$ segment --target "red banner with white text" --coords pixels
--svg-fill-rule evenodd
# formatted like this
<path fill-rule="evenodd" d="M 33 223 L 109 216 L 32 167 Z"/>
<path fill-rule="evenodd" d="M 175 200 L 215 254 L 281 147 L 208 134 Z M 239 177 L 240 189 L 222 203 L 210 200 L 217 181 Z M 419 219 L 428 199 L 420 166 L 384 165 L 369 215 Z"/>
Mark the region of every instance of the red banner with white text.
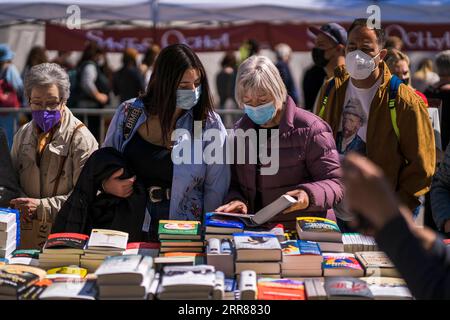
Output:
<path fill-rule="evenodd" d="M 207 52 L 237 50 L 244 41 L 250 39 L 255 39 L 261 44 L 261 48 L 272 48 L 278 43 L 286 43 L 291 46 L 294 51 L 308 51 L 312 48 L 314 35 L 308 31 L 308 24 L 285 23 L 281 24 L 253 23 L 244 25 L 210 28 L 162 28 L 152 29 L 148 28 L 118 29 L 89 29 L 73 30 L 57 25 L 47 24 L 45 32 L 46 46 L 49 50 L 81 51 L 87 41 L 95 41 L 109 52 L 119 52 L 128 47 L 136 48 L 140 52 L 144 52 L 151 44 L 156 43 L 163 47 L 176 43 L 185 43 L 198 52 Z M 420 24 L 388 23 L 384 25 L 387 36 L 394 35 L 399 37 L 404 41 L 405 51 L 440 51 L 450 49 L 450 24 Z M 348 23 L 342 25 L 348 28 Z"/>

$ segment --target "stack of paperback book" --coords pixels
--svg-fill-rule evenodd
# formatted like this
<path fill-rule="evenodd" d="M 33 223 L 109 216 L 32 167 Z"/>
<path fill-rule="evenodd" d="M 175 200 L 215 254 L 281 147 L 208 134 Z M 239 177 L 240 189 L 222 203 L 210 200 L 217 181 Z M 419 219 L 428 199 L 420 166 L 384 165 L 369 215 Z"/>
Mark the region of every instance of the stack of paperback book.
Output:
<path fill-rule="evenodd" d="M 220 215 L 213 212 L 208 212 L 210 213 L 206 213 L 204 225 L 205 225 L 205 240 L 209 240 L 211 238 L 215 238 L 220 240 L 225 239 L 233 239 L 233 233 L 239 233 L 243 232 L 245 225 L 240 219 L 229 216 Z"/>
<path fill-rule="evenodd" d="M 248 270 L 252 270 L 261 276 L 280 277 L 281 269 L 280 265 L 282 258 L 282 253 L 280 244 L 276 235 L 269 234 L 239 233 L 234 235 L 234 239 L 236 254 L 235 273 L 240 275 L 242 271 Z"/>
<path fill-rule="evenodd" d="M 377 251 L 378 249 L 377 245 L 373 237 L 367 236 L 357 233 L 343 233 L 342 236 L 342 240 L 344 247 L 344 252 L 353 253 L 360 251 Z"/>
<path fill-rule="evenodd" d="M 149 256 L 135 255 L 124 255 L 122 256 L 112 256 L 107 258 L 96 271 L 98 289 L 99 289 L 99 299 L 136 299 L 146 300 L 149 293 L 150 288 L 154 278 L 155 272 L 153 268 L 153 258 Z"/>
<path fill-rule="evenodd" d="M 80 262 L 80 266 L 87 269 L 91 273 L 95 272 L 97 269 L 107 257 L 112 256 L 122 255 L 127 247 L 128 237 L 128 233 L 114 230 L 98 229 L 92 229 L 85 253 L 81 258 Z"/>
<path fill-rule="evenodd" d="M 17 247 L 20 241 L 20 226 L 18 226 L 17 217 L 17 210 L 7 209 L 0 209 L 0 258 L 4 258 L 8 259 Z"/>
<path fill-rule="evenodd" d="M 175 252 L 182 252 L 201 253 L 204 249 L 204 243 L 201 239 L 201 223 L 198 221 L 189 221 L 167 220 L 160 220 L 158 231 L 161 244 L 160 253 Z"/>
<path fill-rule="evenodd" d="M 46 279 L 81 279 L 85 278 L 87 274 L 87 270 L 83 268 L 77 267 L 57 267 L 59 268 L 54 268 L 47 271 Z"/>
<path fill-rule="evenodd" d="M 342 240 L 342 234 L 336 222 L 325 218 L 315 217 L 297 217 L 296 226 L 299 239 L 318 242 L 322 252 L 344 252 L 344 246 Z"/>
<path fill-rule="evenodd" d="M 80 257 L 84 252 L 89 236 L 76 233 L 56 233 L 49 235 L 47 240 L 43 247 L 43 252 L 39 256 L 39 267 L 46 270 L 57 267 L 66 266 L 79 266 L 80 262 Z"/>
<path fill-rule="evenodd" d="M 28 288 L 38 281 L 43 280 L 46 275 L 45 271 L 39 268 L 29 266 L 21 265 L 7 265 L 0 268 L 0 300 L 17 300 L 21 294 L 25 292 Z"/>
<path fill-rule="evenodd" d="M 409 300 L 414 299 L 406 284 L 404 280 L 400 278 L 386 277 L 378 277 L 370 276 L 372 277 L 361 278 L 361 280 L 364 280 L 367 284 L 375 300 Z"/>
<path fill-rule="evenodd" d="M 323 273 L 325 277 L 331 276 L 352 277 L 364 277 L 364 270 L 356 258 L 354 254 L 348 253 L 324 253 L 323 256 L 324 261 L 323 264 Z"/>
<path fill-rule="evenodd" d="M 39 265 L 39 258 L 40 250 L 34 249 L 18 249 L 20 250 L 15 250 L 12 254 L 9 260 L 9 264 L 18 264 L 34 266 L 38 267 Z"/>
<path fill-rule="evenodd" d="M 374 298 L 373 295 L 365 281 L 357 278 L 351 277 L 330 277 L 325 279 L 325 289 L 329 300 L 370 300 Z"/>
<path fill-rule="evenodd" d="M 319 246 L 316 242 L 300 240 L 289 240 L 281 243 L 282 251 L 283 254 L 281 268 L 283 277 L 318 277 L 322 276 L 322 266 L 323 258 Z"/>
<path fill-rule="evenodd" d="M 306 299 L 304 283 L 301 281 L 286 279 L 260 278 L 257 283 L 257 300 L 304 300 Z"/>
<path fill-rule="evenodd" d="M 53 280 L 45 278 L 42 280 L 38 280 L 40 281 L 35 282 L 19 295 L 19 300 L 38 300 L 43 291 L 49 286 L 53 283 Z"/>
<path fill-rule="evenodd" d="M 144 242 L 130 242 L 129 244 L 128 242 L 126 249 L 123 253 L 124 255 L 135 254 L 141 255 L 144 256 L 149 256 L 154 258 L 158 256 L 159 254 L 160 247 L 160 243 Z"/>
<path fill-rule="evenodd" d="M 214 266 L 204 265 L 200 265 L 196 266 L 165 266 L 162 275 L 157 294 L 159 300 L 207 300 L 213 298 L 216 285 L 218 276 L 216 276 L 216 272 Z"/>
<path fill-rule="evenodd" d="M 97 296 L 97 288 L 95 280 L 87 279 L 80 279 L 76 281 L 72 279 L 55 279 L 50 285 L 43 290 L 39 297 L 39 300 L 95 300 Z"/>
<path fill-rule="evenodd" d="M 366 277 L 372 276 L 383 277 L 400 277 L 400 275 L 393 264 L 384 252 L 378 251 L 369 251 L 367 252 L 356 252 L 355 256 L 360 263 L 364 269 Z"/>

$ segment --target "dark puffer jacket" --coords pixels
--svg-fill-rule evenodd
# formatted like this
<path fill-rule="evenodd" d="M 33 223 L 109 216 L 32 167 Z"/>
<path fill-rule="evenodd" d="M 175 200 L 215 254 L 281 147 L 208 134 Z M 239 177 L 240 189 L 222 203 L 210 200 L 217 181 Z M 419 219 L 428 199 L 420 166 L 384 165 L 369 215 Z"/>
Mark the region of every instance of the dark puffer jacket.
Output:
<path fill-rule="evenodd" d="M 226 202 L 237 199 L 248 203 L 249 212 L 253 213 L 260 209 L 255 202 L 257 189 L 261 191 L 261 204 L 266 206 L 280 196 L 289 191 L 300 188 L 307 192 L 311 203 L 307 209 L 289 214 L 281 214 L 273 221 L 280 222 L 293 222 L 297 216 L 305 215 L 326 216 L 326 211 L 343 198 L 343 188 L 341 180 L 340 160 L 330 127 L 320 118 L 309 112 L 297 107 L 292 99 L 288 96 L 285 106 L 285 111 L 279 125 L 279 169 L 276 175 L 257 175 L 257 164 L 251 164 L 247 161 L 243 164 L 235 164 L 231 166 L 232 178 L 230 189 Z M 235 129 L 241 129 L 245 131 L 257 127 L 246 114 L 235 124 Z M 245 148 L 248 154 L 249 146 L 247 142 Z"/>

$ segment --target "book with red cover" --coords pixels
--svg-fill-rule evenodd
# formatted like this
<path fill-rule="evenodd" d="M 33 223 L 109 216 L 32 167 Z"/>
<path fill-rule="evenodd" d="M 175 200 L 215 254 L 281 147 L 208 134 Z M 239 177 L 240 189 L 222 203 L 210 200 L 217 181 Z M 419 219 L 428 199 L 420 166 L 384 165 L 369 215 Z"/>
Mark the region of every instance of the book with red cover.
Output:
<path fill-rule="evenodd" d="M 159 249 L 160 247 L 160 243 L 156 242 L 131 242 L 127 244 L 127 250 L 132 249 Z"/>
<path fill-rule="evenodd" d="M 258 300 L 305 300 L 305 290 L 304 283 L 301 281 L 292 280 L 288 279 L 282 279 L 262 278 L 258 280 L 257 289 L 258 287 Z"/>
<path fill-rule="evenodd" d="M 354 254 L 346 253 L 323 253 L 323 264 L 324 276 L 343 276 L 364 277 L 364 270 L 363 268 L 356 258 Z"/>
<path fill-rule="evenodd" d="M 160 243 L 154 242 L 130 242 L 129 244 L 128 242 L 126 249 L 123 254 L 125 255 L 132 254 L 137 254 L 145 256 L 157 257 L 159 255 L 160 247 L 161 247 Z"/>
<path fill-rule="evenodd" d="M 73 249 L 84 250 L 86 246 L 89 236 L 87 235 L 76 233 L 56 233 L 54 234 L 50 234 L 43 248 L 44 252 L 49 249 L 69 249 L 69 248 Z"/>

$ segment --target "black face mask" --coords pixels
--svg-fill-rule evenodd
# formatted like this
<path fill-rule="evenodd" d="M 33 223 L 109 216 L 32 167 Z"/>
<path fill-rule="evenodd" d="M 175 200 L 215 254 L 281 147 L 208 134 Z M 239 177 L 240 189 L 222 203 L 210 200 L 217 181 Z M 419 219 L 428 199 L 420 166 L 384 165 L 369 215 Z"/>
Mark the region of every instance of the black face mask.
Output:
<path fill-rule="evenodd" d="M 325 50 L 318 48 L 314 47 L 312 50 L 312 57 L 314 64 L 320 67 L 326 67 L 330 60 L 325 58 Z"/>

